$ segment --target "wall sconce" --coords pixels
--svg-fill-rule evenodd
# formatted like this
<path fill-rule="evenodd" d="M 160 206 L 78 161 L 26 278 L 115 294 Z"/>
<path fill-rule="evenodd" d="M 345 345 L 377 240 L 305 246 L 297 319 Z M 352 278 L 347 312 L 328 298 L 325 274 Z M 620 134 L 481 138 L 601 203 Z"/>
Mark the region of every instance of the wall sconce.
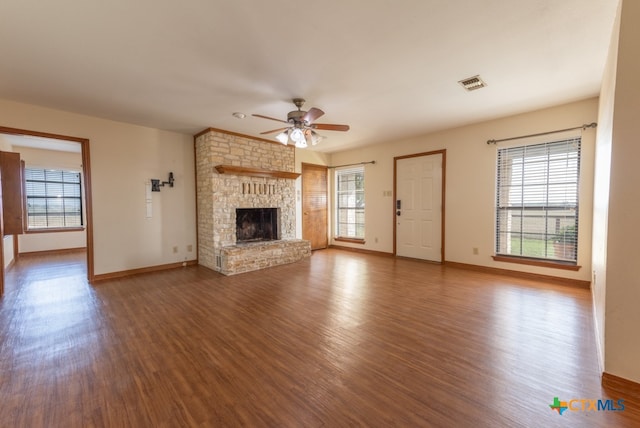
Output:
<path fill-rule="evenodd" d="M 168 181 L 159 182 L 161 181 L 158 179 L 150 179 L 151 183 L 151 191 L 156 192 L 160 192 L 160 186 L 164 186 L 168 183 L 169 187 L 174 187 L 174 177 L 172 172 L 169 172 L 169 173 Z"/>

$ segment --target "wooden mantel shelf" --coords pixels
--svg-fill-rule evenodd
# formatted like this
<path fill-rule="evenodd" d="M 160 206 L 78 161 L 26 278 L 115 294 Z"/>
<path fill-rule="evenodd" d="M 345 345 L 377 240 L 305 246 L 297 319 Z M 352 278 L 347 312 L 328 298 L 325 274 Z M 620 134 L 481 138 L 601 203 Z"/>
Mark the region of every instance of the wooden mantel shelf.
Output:
<path fill-rule="evenodd" d="M 243 167 L 230 165 L 218 165 L 214 168 L 221 174 L 247 175 L 249 176 L 269 178 L 276 178 L 295 179 L 302 175 L 299 173 L 283 171 L 266 170 L 264 169 Z"/>

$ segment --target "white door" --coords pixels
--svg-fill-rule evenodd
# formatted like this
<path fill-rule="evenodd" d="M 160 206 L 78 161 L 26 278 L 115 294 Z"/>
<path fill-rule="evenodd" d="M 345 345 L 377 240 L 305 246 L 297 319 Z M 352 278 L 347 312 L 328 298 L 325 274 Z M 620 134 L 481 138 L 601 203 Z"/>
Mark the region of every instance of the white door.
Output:
<path fill-rule="evenodd" d="M 443 157 L 441 153 L 428 155 L 396 159 L 396 255 L 438 262 L 442 262 L 442 167 Z"/>

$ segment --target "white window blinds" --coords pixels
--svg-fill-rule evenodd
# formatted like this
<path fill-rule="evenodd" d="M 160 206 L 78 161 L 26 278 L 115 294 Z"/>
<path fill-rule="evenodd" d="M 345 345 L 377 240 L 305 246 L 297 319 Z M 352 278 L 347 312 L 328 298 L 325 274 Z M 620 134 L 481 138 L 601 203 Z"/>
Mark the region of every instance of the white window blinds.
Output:
<path fill-rule="evenodd" d="M 539 259 L 546 259 L 573 263 L 577 263 L 578 197 L 580 161 L 580 149 L 581 139 L 577 137 L 553 142 L 500 149 L 498 151 L 496 222 L 496 254 Z"/>
<path fill-rule="evenodd" d="M 336 170 L 336 237 L 364 239 L 365 223 L 364 179 L 364 166 L 359 166 L 346 169 Z"/>
<path fill-rule="evenodd" d="M 82 227 L 82 212 L 81 179 L 80 173 L 71 171 L 45 169 L 25 168 L 25 183 L 27 218 L 27 225 L 29 230 L 40 229 L 78 227 Z"/>

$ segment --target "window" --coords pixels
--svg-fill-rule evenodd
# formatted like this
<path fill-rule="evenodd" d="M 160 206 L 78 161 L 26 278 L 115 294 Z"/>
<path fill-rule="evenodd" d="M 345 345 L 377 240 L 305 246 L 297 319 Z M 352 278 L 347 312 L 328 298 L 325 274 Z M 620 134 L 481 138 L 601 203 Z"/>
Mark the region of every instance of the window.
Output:
<path fill-rule="evenodd" d="M 578 197 L 581 141 L 579 137 L 555 142 L 500 149 L 498 153 L 496 223 L 496 254 L 501 255 L 577 263 Z"/>
<path fill-rule="evenodd" d="M 337 209 L 336 232 L 337 237 L 341 238 L 364 239 L 365 220 L 364 179 L 364 167 L 360 166 L 353 168 L 336 170 L 336 205 Z"/>
<path fill-rule="evenodd" d="M 79 172 L 45 169 L 25 168 L 25 183 L 27 215 L 27 230 L 61 228 L 76 228 L 82 226 L 82 212 L 81 181 Z"/>

